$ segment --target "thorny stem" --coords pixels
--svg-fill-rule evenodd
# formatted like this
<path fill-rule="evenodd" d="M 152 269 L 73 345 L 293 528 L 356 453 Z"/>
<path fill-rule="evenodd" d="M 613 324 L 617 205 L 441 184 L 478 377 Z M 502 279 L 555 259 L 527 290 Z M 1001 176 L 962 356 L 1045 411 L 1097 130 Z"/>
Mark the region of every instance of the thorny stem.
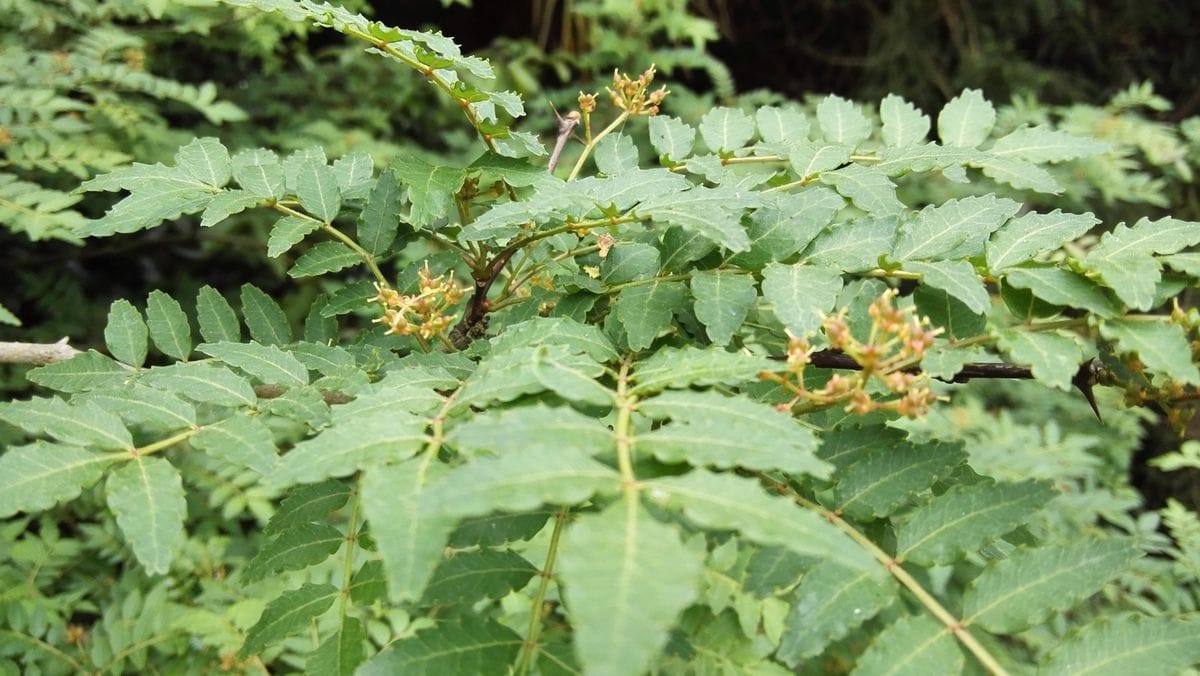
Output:
<path fill-rule="evenodd" d="M 569 514 L 568 507 L 563 507 L 555 514 L 555 521 L 544 566 L 539 575 L 541 579 L 534 596 L 531 608 L 531 618 L 527 638 L 522 647 L 515 673 L 519 676 L 527 674 L 536 660 L 539 650 L 538 642 L 542 628 L 546 593 L 552 580 L 561 535 Z"/>
<path fill-rule="evenodd" d="M 966 625 L 952 614 L 914 578 L 902 567 L 901 562 L 895 559 L 837 514 L 805 498 L 789 486 L 765 476 L 759 476 L 804 508 L 819 514 L 869 552 L 894 577 L 971 652 L 990 673 L 996 676 L 1007 676 L 1007 672 L 996 659 L 969 631 Z"/>
<path fill-rule="evenodd" d="M 623 111 L 616 119 L 594 137 L 588 139 L 581 154 L 568 177 L 568 181 L 574 180 L 580 172 L 586 160 L 595 147 L 603 138 L 623 124 L 630 115 L 629 111 Z"/>

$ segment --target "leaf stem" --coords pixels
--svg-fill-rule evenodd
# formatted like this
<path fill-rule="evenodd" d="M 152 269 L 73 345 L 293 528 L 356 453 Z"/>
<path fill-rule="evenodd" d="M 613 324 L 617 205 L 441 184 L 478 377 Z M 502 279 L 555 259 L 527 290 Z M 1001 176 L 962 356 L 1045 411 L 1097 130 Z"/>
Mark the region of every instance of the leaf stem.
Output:
<path fill-rule="evenodd" d="M 338 626 L 340 631 L 344 628 L 351 592 L 355 547 L 358 540 L 358 522 L 361 499 L 361 476 L 356 479 L 353 493 L 348 528 L 346 536 L 346 551 L 343 566 L 343 575 L 342 586 L 339 596 Z"/>
<path fill-rule="evenodd" d="M 637 483 L 632 464 L 632 441 L 630 433 L 631 428 L 632 414 L 637 402 L 637 396 L 629 393 L 629 380 L 630 362 L 626 358 L 621 363 L 617 379 L 618 386 L 616 399 L 617 415 L 614 427 L 618 465 L 624 490 L 628 497 L 637 490 Z"/>
<path fill-rule="evenodd" d="M 531 619 L 526 641 L 523 644 L 515 672 L 519 676 L 527 674 L 536 660 L 539 648 L 538 643 L 542 627 L 546 593 L 552 580 L 561 534 L 569 514 L 568 508 L 564 506 L 557 512 L 545 563 L 539 575 L 540 581 L 531 606 Z"/>
<path fill-rule="evenodd" d="M 322 230 L 334 238 L 339 240 L 350 248 L 360 257 L 376 279 L 381 284 L 387 284 L 387 280 L 377 265 L 372 255 L 364 249 L 352 238 L 330 224 L 298 210 L 297 210 L 278 202 L 270 206 L 276 211 L 292 216 L 319 223 Z"/>
<path fill-rule="evenodd" d="M 141 447 L 135 448 L 129 453 L 130 457 L 135 457 L 149 455 L 168 448 L 189 438 L 199 433 L 204 428 L 200 427 L 195 427 L 183 431 L 171 436 Z"/>
<path fill-rule="evenodd" d="M 629 111 L 623 111 L 616 119 L 600 132 L 588 140 L 581 154 L 566 181 L 570 181 L 576 178 L 580 172 L 586 160 L 597 144 L 606 136 L 624 123 L 630 115 Z"/>

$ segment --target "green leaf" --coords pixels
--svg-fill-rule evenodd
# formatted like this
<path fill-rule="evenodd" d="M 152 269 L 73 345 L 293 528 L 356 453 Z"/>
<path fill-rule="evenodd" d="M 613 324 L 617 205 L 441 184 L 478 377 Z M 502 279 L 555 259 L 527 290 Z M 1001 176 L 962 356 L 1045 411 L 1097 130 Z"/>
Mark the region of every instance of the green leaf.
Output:
<path fill-rule="evenodd" d="M 411 413 L 423 413 L 439 406 L 444 401 L 442 397 L 432 390 L 424 386 L 405 384 L 404 375 L 398 374 L 387 377 L 371 386 L 371 390 L 359 394 L 354 401 L 338 406 L 334 412 L 333 419 L 339 424 L 385 416 L 388 411 L 401 411 Z"/>
<path fill-rule="evenodd" d="M 452 204 L 453 196 L 462 186 L 465 175 L 464 170 L 452 167 L 432 165 L 413 153 L 406 153 L 399 156 L 393 163 L 391 167 L 402 184 L 408 187 L 408 198 L 412 206 L 409 219 L 413 226 L 417 228 L 427 227 L 435 221 L 448 215 Z"/>
<path fill-rule="evenodd" d="M 1200 253 L 1182 253 L 1172 255 L 1162 256 L 1160 260 L 1173 269 L 1183 274 L 1193 277 L 1200 277 Z"/>
<path fill-rule="evenodd" d="M 1012 220 L 994 232 L 986 246 L 986 256 L 989 269 L 995 272 L 1032 259 L 1037 255 L 1053 251 L 1086 233 L 1100 221 L 1093 214 L 1075 214 L 1063 213 L 1057 209 L 1049 214 L 1030 212 Z"/>
<path fill-rule="evenodd" d="M 308 214 L 329 224 L 339 213 L 341 206 L 341 196 L 334 171 L 321 159 L 310 157 L 303 160 L 296 169 L 296 193 L 301 205 Z"/>
<path fill-rule="evenodd" d="M 691 183 L 684 177 L 667 169 L 639 169 L 635 168 L 625 170 L 619 175 L 607 177 L 587 177 L 573 181 L 570 185 L 573 190 L 579 190 L 596 204 L 603 206 L 614 205 L 619 210 L 625 210 L 642 201 L 672 193 L 677 193 L 692 187 Z"/>
<path fill-rule="evenodd" d="M 228 406 L 252 406 L 256 400 L 255 392 L 247 380 L 224 367 L 205 363 L 179 363 L 164 367 L 154 367 L 144 374 L 141 381 L 146 384 L 180 395 L 197 402 Z"/>
<path fill-rule="evenodd" d="M 761 205 L 761 199 L 754 194 L 725 187 L 715 188 L 697 187 L 683 192 L 672 192 L 644 200 L 637 210 L 639 215 L 651 217 L 653 221 L 675 225 L 691 232 L 696 232 L 733 252 L 746 251 L 749 247 L 749 238 L 740 221 L 742 210 Z"/>
<path fill-rule="evenodd" d="M 968 261 L 962 260 L 928 262 L 912 261 L 904 263 L 905 270 L 921 274 L 923 283 L 946 292 L 960 301 L 971 311 L 977 314 L 984 314 L 991 305 L 991 297 L 982 280 Z"/>
<path fill-rule="evenodd" d="M 800 141 L 791 144 L 788 159 L 792 167 L 798 176 L 803 179 L 837 168 L 848 162 L 853 149 L 850 145 L 821 142 Z"/>
<path fill-rule="evenodd" d="M 472 604 L 484 599 L 498 599 L 525 586 L 538 571 L 526 559 L 510 550 L 484 550 L 460 553 L 443 561 L 438 567 L 426 590 L 422 601 L 422 605 L 439 605 Z"/>
<path fill-rule="evenodd" d="M 1117 539 L 1089 539 L 1075 543 L 1019 549 L 1005 559 L 994 561 L 967 587 L 963 597 L 963 624 L 976 624 L 994 633 L 1012 633 L 1037 624 L 1053 612 L 1067 609 L 1100 590 L 1104 583 L 1125 571 L 1139 553 L 1128 541 Z"/>
<path fill-rule="evenodd" d="M 233 309 L 225 298 L 216 289 L 206 284 L 197 294 L 196 306 L 197 318 L 202 339 L 207 342 L 217 342 L 224 341 L 241 342 L 241 325 Z"/>
<path fill-rule="evenodd" d="M 129 450 L 133 448 L 132 437 L 122 422 L 116 415 L 93 403 L 83 402 L 71 405 L 55 397 L 0 403 L 0 419 L 18 427 L 31 434 L 46 434 L 64 443 L 97 448 L 103 450 Z"/>
<path fill-rule="evenodd" d="M 307 583 L 298 589 L 286 591 L 276 599 L 267 604 L 259 619 L 247 632 L 245 641 L 238 653 L 241 659 L 259 654 L 270 645 L 307 627 L 312 620 L 327 611 L 339 596 L 339 590 L 332 585 Z"/>
<path fill-rule="evenodd" d="M 1030 365 L 1034 377 L 1048 385 L 1066 391 L 1071 389 L 1073 378 L 1084 359 L 1084 355 L 1077 337 L 1073 334 L 1065 332 L 1007 330 L 1000 333 L 998 344 L 1014 363 Z"/>
<path fill-rule="evenodd" d="M 339 271 L 363 261 L 352 249 L 340 242 L 327 241 L 318 243 L 306 251 L 299 257 L 294 265 L 288 271 L 289 277 L 298 278 L 316 276 Z"/>
<path fill-rule="evenodd" d="M 461 451 L 470 453 L 489 452 L 501 455 L 535 449 L 556 449 L 590 455 L 609 452 L 616 447 L 611 430 L 593 418 L 579 413 L 568 407 L 548 407 L 542 403 L 531 406 L 488 412 L 476 415 L 454 427 L 447 436 L 447 442 Z M 496 434 L 496 430 L 504 430 L 504 434 Z"/>
<path fill-rule="evenodd" d="M 165 220 L 172 220 L 186 213 L 194 213 L 203 210 L 215 195 L 212 191 L 186 179 L 190 182 L 168 182 L 161 186 L 140 188 L 109 209 L 101 219 L 91 221 L 76 230 L 79 236 L 107 236 L 117 233 L 130 233 L 156 226 Z"/>
<path fill-rule="evenodd" d="M 203 430 L 189 441 L 192 446 L 226 463 L 251 469 L 261 476 L 269 476 L 276 467 L 278 460 L 275 443 L 269 428 L 258 418 L 240 414 L 236 414 L 217 423 L 205 426 Z"/>
<path fill-rule="evenodd" d="M 691 154 L 696 134 L 696 130 L 677 118 L 660 115 L 649 118 L 649 136 L 651 144 L 660 156 L 666 156 L 668 160 L 676 162 L 683 160 Z"/>
<path fill-rule="evenodd" d="M 687 290 L 682 282 L 656 279 L 648 283 L 622 289 L 617 295 L 614 314 L 624 329 L 631 349 L 640 350 L 648 348 L 656 338 L 671 326 L 674 313 L 684 307 L 687 297 Z"/>
<path fill-rule="evenodd" d="M 168 574 L 175 551 L 181 546 L 185 538 L 183 523 L 187 509 L 181 477 L 177 469 L 163 458 L 150 456 L 135 456 L 110 474 L 106 483 L 107 504 L 114 514 L 118 525 L 138 560 L 145 568 L 148 574 Z"/>
<path fill-rule="evenodd" d="M 827 141 L 853 146 L 866 140 L 871 135 L 871 124 L 858 105 L 835 95 L 829 95 L 816 105 L 816 115 L 822 134 Z"/>
<path fill-rule="evenodd" d="M 420 508 L 422 512 L 459 518 L 486 514 L 496 511 L 518 511 L 534 509 L 545 504 L 577 504 L 597 493 L 612 493 L 619 490 L 621 480 L 615 471 L 582 453 L 560 449 L 532 448 L 520 453 L 478 459 L 455 468 L 430 485 L 421 497 Z"/>
<path fill-rule="evenodd" d="M 88 401 L 121 417 L 126 423 L 145 428 L 150 431 L 166 432 L 196 425 L 196 412 L 192 405 L 169 393 L 140 384 L 135 383 L 121 387 L 98 389 L 76 395 L 73 400 L 77 402 Z"/>
<path fill-rule="evenodd" d="M 1006 184 L 1018 190 L 1032 190 L 1037 192 L 1056 195 L 1063 192 L 1063 188 L 1047 170 L 1032 163 L 1017 159 L 985 154 L 970 161 L 970 166 L 979 167 L 984 175 L 1000 183 Z"/>
<path fill-rule="evenodd" d="M 1108 340 L 1115 342 L 1118 352 L 1135 354 L 1147 368 L 1159 372 L 1180 383 L 1200 385 L 1200 371 L 1192 359 L 1192 350 L 1183 328 L 1176 324 L 1159 321 L 1111 320 L 1100 324 L 1101 335 Z"/>
<path fill-rule="evenodd" d="M 374 171 L 374 163 L 371 155 L 362 151 L 357 151 L 346 155 L 334 161 L 332 167 L 340 193 L 344 198 L 357 199 L 366 197 L 370 188 L 370 184 Z"/>
<path fill-rule="evenodd" d="M 1018 483 L 996 483 L 988 481 L 972 484 L 959 484 L 919 506 L 902 517 L 896 528 L 896 558 L 927 566 L 948 564 L 973 551 L 1025 523 L 1056 494 L 1050 484 L 1029 481 Z"/>
<path fill-rule="evenodd" d="M 919 315 L 927 316 L 935 327 L 945 328 L 948 339 L 955 340 L 981 334 L 987 327 L 986 317 L 973 312 L 963 303 L 945 292 L 926 285 L 919 285 L 912 295 Z"/>
<path fill-rule="evenodd" d="M 988 152 L 1003 157 L 1012 157 L 1036 163 L 1054 163 L 1102 154 L 1109 149 L 1108 144 L 1093 139 L 1075 136 L 1064 130 L 1057 130 L 1041 125 L 1034 127 L 1022 126 L 996 140 Z"/>
<path fill-rule="evenodd" d="M 965 660 L 954 635 L 942 624 L 928 615 L 905 615 L 879 633 L 871 645 L 860 657 L 852 674 L 856 676 L 864 676 L 904 674 L 961 673 Z"/>
<path fill-rule="evenodd" d="M 937 124 L 938 134 L 943 143 L 947 145 L 969 147 L 974 148 L 981 144 L 989 135 L 995 123 L 996 114 L 992 104 L 985 99 L 979 90 L 964 89 L 962 93 L 947 103 L 938 116 Z"/>
<path fill-rule="evenodd" d="M 792 107 L 763 106 L 756 111 L 755 115 L 760 138 L 769 143 L 785 143 L 801 141 L 807 138 L 810 126 L 808 119 L 803 112 Z"/>
<path fill-rule="evenodd" d="M 756 270 L 771 260 L 782 260 L 804 249 L 827 226 L 831 224 L 836 213 L 846 205 L 844 199 L 834 191 L 821 186 L 810 186 L 799 191 L 782 196 L 779 200 L 754 211 L 751 217 L 749 229 L 750 250 L 736 255 L 730 261 L 739 266 Z"/>
<path fill-rule="evenodd" d="M 638 450 L 647 450 L 663 462 L 674 463 L 686 461 L 694 465 L 708 465 L 723 469 L 739 466 L 759 470 L 780 470 L 793 474 L 809 474 L 822 478 L 828 477 L 832 467 L 814 456 L 817 440 L 809 430 L 796 424 L 794 419 L 770 406 L 739 396 L 728 397 L 712 391 L 700 392 L 685 390 L 664 393 L 639 403 L 639 412 L 659 420 L 670 418 L 675 422 L 638 435 L 635 439 Z"/>
<path fill-rule="evenodd" d="M 837 509 L 856 519 L 866 519 L 887 516 L 906 503 L 916 494 L 927 489 L 939 478 L 946 475 L 966 459 L 961 445 L 937 443 L 918 445 L 905 441 L 895 446 L 874 451 L 848 466 L 841 474 L 834 491 Z"/>
<path fill-rule="evenodd" d="M 285 194 L 285 183 L 283 170 L 275 153 L 261 148 L 243 150 L 232 157 L 232 176 L 243 189 L 261 198 L 281 199 Z"/>
<path fill-rule="evenodd" d="M 126 299 L 117 299 L 111 304 L 104 333 L 105 341 L 110 353 L 119 360 L 132 366 L 139 367 L 144 363 L 148 351 L 147 328 L 140 312 Z"/>
<path fill-rule="evenodd" d="M 343 481 L 329 480 L 319 483 L 296 486 L 281 503 L 263 530 L 264 535 L 271 536 L 298 525 L 324 520 L 331 514 L 345 505 L 350 498 L 350 489 Z"/>
<path fill-rule="evenodd" d="M 197 181 L 213 188 L 220 188 L 228 183 L 232 175 L 232 163 L 227 149 L 216 138 L 207 137 L 196 139 L 184 146 L 180 147 L 175 156 L 176 166 Z"/>
<path fill-rule="evenodd" d="M 618 359 L 619 355 L 612 343 L 597 326 L 562 317 L 547 318 L 537 317 L 507 327 L 499 336 L 491 339 L 491 351 L 495 355 L 518 346 L 560 345 L 574 352 L 582 353 L 599 362 L 610 362 Z"/>
<path fill-rule="evenodd" d="M 726 345 L 741 325 L 757 298 L 754 279 L 749 275 L 741 275 L 723 271 L 699 271 L 691 276 L 690 283 L 691 293 L 695 300 L 694 309 L 697 319 L 704 324 L 709 339 L 716 345 Z"/>
<path fill-rule="evenodd" d="M 285 351 L 274 345 L 262 345 L 255 343 L 218 342 L 201 344 L 197 349 L 251 375 L 268 384 L 297 385 L 304 385 L 308 383 L 308 369 L 290 353 Z"/>
<path fill-rule="evenodd" d="M 881 171 L 876 168 L 871 168 L 858 164 L 851 164 L 840 169 L 825 172 L 820 175 L 820 180 L 853 202 L 855 206 L 869 213 L 883 216 L 900 214 L 905 208 L 904 204 L 896 198 L 895 184 Z"/>
<path fill-rule="evenodd" d="M 717 107 L 709 110 L 703 115 L 699 127 L 700 134 L 711 151 L 721 153 L 727 153 L 744 148 L 754 134 L 754 120 L 740 109 L 725 107 Z"/>
<path fill-rule="evenodd" d="M 449 515 L 428 512 L 418 508 L 418 504 L 429 483 L 439 475 L 442 465 L 435 463 L 427 470 L 421 458 L 415 458 L 403 463 L 387 467 L 374 467 L 365 472 L 362 482 L 362 506 L 372 534 L 378 545 L 388 583 L 389 595 L 392 601 L 418 601 L 442 558 L 443 551 L 456 520 Z"/>
<path fill-rule="evenodd" d="M 924 142 L 931 125 L 929 117 L 903 98 L 891 93 L 881 101 L 879 112 L 882 123 L 882 134 L 885 145 L 892 147 L 904 147 Z"/>
<path fill-rule="evenodd" d="M 981 254 L 987 238 L 1017 212 L 1021 204 L 1012 200 L 988 195 L 981 197 L 970 197 L 949 200 L 943 204 L 927 206 L 913 219 L 902 225 L 892 257 L 898 261 L 946 258 L 964 258 Z"/>
<path fill-rule="evenodd" d="M 831 560 L 826 560 L 819 563 L 805 574 L 799 586 L 793 594 L 794 600 L 776 655 L 783 662 L 794 668 L 809 658 L 819 655 L 829 643 L 840 639 L 890 605 L 897 596 L 898 586 L 893 578 L 882 565 L 859 570 L 849 569 Z"/>
<path fill-rule="evenodd" d="M 373 559 L 365 562 L 353 576 L 350 587 L 351 599 L 356 603 L 363 605 L 369 605 L 382 598 L 386 591 L 386 579 L 384 575 L 382 561 Z"/>
<path fill-rule="evenodd" d="M 264 480 L 273 487 L 283 487 L 298 483 L 312 483 L 326 478 L 347 476 L 365 467 L 397 463 L 411 457 L 425 445 L 427 438 L 425 434 L 426 420 L 400 411 L 396 411 L 386 415 L 379 415 L 334 424 L 315 437 L 299 443 L 281 458 L 275 470 Z"/>
<path fill-rule="evenodd" d="M 346 536 L 331 525 L 319 523 L 296 524 L 282 530 L 273 538 L 257 549 L 253 557 L 241 572 L 241 578 L 246 583 L 262 580 L 269 576 L 283 571 L 298 570 L 318 564 L 332 556 L 346 541 Z"/>
<path fill-rule="evenodd" d="M 399 226 L 400 191 L 395 172 L 389 169 L 383 172 L 376 181 L 361 212 L 357 226 L 357 241 L 367 252 L 374 256 L 384 253 L 395 240 Z"/>
<path fill-rule="evenodd" d="M 737 531 L 741 537 L 761 544 L 783 546 L 800 555 L 832 560 L 855 570 L 873 570 L 877 565 L 869 554 L 832 525 L 813 512 L 801 508 L 784 497 L 771 494 L 755 480 L 728 474 L 719 474 L 697 469 L 685 475 L 646 481 L 648 497 L 670 508 L 682 510 L 688 520 L 706 529 L 721 531 Z"/>
<path fill-rule="evenodd" d="M 660 266 L 660 257 L 658 249 L 648 244 L 636 242 L 615 245 L 601 264 L 601 280 L 607 287 L 636 280 L 647 279 L 658 273 Z"/>
<path fill-rule="evenodd" d="M 841 274 L 836 270 L 804 264 L 786 265 L 773 262 L 763 269 L 762 293 L 764 299 L 771 304 L 775 314 L 786 327 L 797 337 L 808 335 L 819 328 L 823 314 L 832 310 L 843 284 Z"/>
<path fill-rule="evenodd" d="M 638 153 L 631 137 L 619 133 L 615 135 L 610 135 L 601 140 L 596 146 L 593 152 L 593 158 L 599 171 L 609 177 L 616 177 L 637 172 Z"/>
<path fill-rule="evenodd" d="M 600 406 L 613 405 L 615 394 L 594 380 L 606 372 L 604 366 L 573 354 L 561 347 L 543 345 L 533 349 L 531 371 L 535 379 L 547 389 L 570 401 Z"/>
<path fill-rule="evenodd" d="M 44 442 L 38 442 L 30 445 L 9 447 L 0 457 L 0 517 L 8 517 L 18 512 L 36 513 L 47 509 L 57 503 L 73 499 L 100 479 L 108 465 L 120 458 L 112 453 L 96 452 L 73 446 Z"/>
<path fill-rule="evenodd" d="M 300 242 L 309 234 L 321 228 L 322 222 L 309 218 L 289 215 L 281 218 L 275 223 L 268 237 L 267 246 L 267 253 L 269 257 L 275 258 L 287 251 Z"/>
<path fill-rule="evenodd" d="M 32 369 L 25 375 L 31 382 L 61 392 L 79 392 L 104 387 L 122 385 L 132 373 L 117 362 L 93 350 L 89 350 L 66 360 Z"/>
<path fill-rule="evenodd" d="M 341 617 L 341 624 L 335 632 L 324 640 L 318 648 L 309 657 L 305 663 L 306 673 L 334 676 L 353 676 L 357 668 L 365 659 L 364 645 L 367 640 L 366 629 L 358 619 L 351 617 Z"/>
<path fill-rule="evenodd" d="M 612 504 L 602 512 L 579 517 L 565 534 L 559 559 L 565 601 L 571 612 L 576 652 L 587 674 L 637 674 L 645 672 L 656 654 L 662 649 L 678 616 L 697 596 L 703 559 L 702 554 L 684 544 L 677 529 L 654 520 L 632 494 Z"/>
<path fill-rule="evenodd" d="M 480 676 L 506 676 L 524 641 L 513 631 L 491 619 L 468 616 L 457 620 L 441 622 L 435 627 L 421 631 L 414 636 L 394 642 L 358 669 L 357 676 L 392 676 L 398 674 L 418 676 L 437 676 L 453 674 L 470 674 Z"/>
<path fill-rule="evenodd" d="M 292 336 L 286 315 L 277 303 L 268 295 L 256 287 L 248 283 L 241 286 L 241 298 L 245 322 L 249 330 L 251 338 L 265 345 L 280 345 L 292 342 Z M 365 304 L 365 298 L 361 301 Z"/>
<path fill-rule="evenodd" d="M 919 143 L 900 147 L 884 147 L 880 153 L 880 161 L 874 166 L 888 176 L 897 176 L 913 172 L 922 173 L 940 170 L 946 178 L 954 170 L 962 171 L 962 165 L 980 160 L 985 154 L 975 150 L 954 146 L 944 146 L 935 142 Z"/>
<path fill-rule="evenodd" d="M 817 237 L 804 252 L 802 259 L 813 265 L 846 272 L 861 272 L 878 268 L 880 257 L 893 251 L 899 221 L 896 216 L 875 217 L 866 216 L 847 222 L 837 223 L 828 231 Z"/>
<path fill-rule="evenodd" d="M 188 318 L 177 301 L 169 295 L 159 290 L 153 290 L 148 296 L 146 313 L 147 317 L 146 321 L 150 337 L 160 352 L 175 359 L 185 362 L 192 349 L 191 327 Z"/>
<path fill-rule="evenodd" d="M 208 203 L 203 212 L 200 223 L 202 227 L 211 227 L 223 221 L 229 217 L 252 207 L 260 205 L 264 199 L 247 191 L 235 190 L 226 190 L 215 195 Z"/>
<path fill-rule="evenodd" d="M 1123 676 L 1136 673 L 1171 674 L 1183 672 L 1200 660 L 1200 625 L 1194 620 L 1184 620 L 1168 616 L 1146 617 L 1126 614 L 1114 617 L 1103 617 L 1080 629 L 1050 651 L 1039 666 L 1039 673 L 1058 674 Z"/>
<path fill-rule="evenodd" d="M 767 359 L 742 352 L 730 352 L 715 346 L 704 349 L 693 346 L 686 346 L 682 348 L 665 347 L 638 363 L 632 379 L 636 383 L 631 392 L 642 396 L 668 388 L 686 388 L 698 385 L 718 385 L 731 387 L 757 378 L 759 371 L 774 369 L 774 363 Z"/>
<path fill-rule="evenodd" d="M 1003 282 L 1015 288 L 1027 289 L 1040 299 L 1051 304 L 1084 309 L 1102 317 L 1116 317 L 1122 315 L 1122 307 L 1106 290 L 1085 277 L 1071 270 L 1056 266 L 1050 267 L 1031 267 L 1013 268 L 1006 270 Z"/>
<path fill-rule="evenodd" d="M 20 320 L 9 310 L 0 303 L 0 324 L 4 324 L 12 326 L 21 326 L 22 324 Z"/>
<path fill-rule="evenodd" d="M 1157 285 L 1161 277 L 1161 264 L 1150 256 L 1154 254 L 1173 254 L 1185 248 L 1200 243 L 1200 223 L 1165 217 L 1154 222 L 1144 218 L 1131 227 L 1120 224 L 1102 236 L 1099 243 L 1091 249 L 1082 262 L 1084 268 L 1096 273 L 1129 307 L 1140 310 L 1150 310 L 1153 303 Z"/>

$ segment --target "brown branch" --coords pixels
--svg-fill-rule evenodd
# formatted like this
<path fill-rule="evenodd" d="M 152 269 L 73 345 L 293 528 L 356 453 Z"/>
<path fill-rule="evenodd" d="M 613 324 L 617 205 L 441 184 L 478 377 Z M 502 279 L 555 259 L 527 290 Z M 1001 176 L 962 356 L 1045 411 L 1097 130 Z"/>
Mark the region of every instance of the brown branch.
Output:
<path fill-rule="evenodd" d="M 0 363 L 25 364 L 40 366 L 69 359 L 81 352 L 68 344 L 68 338 L 65 337 L 54 343 L 0 342 Z"/>

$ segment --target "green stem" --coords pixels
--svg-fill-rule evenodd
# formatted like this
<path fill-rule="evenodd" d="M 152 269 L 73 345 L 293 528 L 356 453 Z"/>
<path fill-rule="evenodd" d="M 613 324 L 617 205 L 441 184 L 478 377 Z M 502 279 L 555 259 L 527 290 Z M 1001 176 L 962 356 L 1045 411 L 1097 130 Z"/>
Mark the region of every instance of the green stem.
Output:
<path fill-rule="evenodd" d="M 637 489 L 635 476 L 632 463 L 632 450 L 633 442 L 630 434 L 632 426 L 632 414 L 638 400 L 636 396 L 629 393 L 629 378 L 630 364 L 628 360 L 622 360 L 617 379 L 618 388 L 616 397 L 617 415 L 614 427 L 618 465 L 624 490 L 627 498 L 632 498 Z"/>
<path fill-rule="evenodd" d="M 199 433 L 203 428 L 198 427 L 185 430 L 169 437 L 147 445 L 136 448 L 129 453 L 130 457 L 149 455 L 168 448 L 189 438 Z"/>
<path fill-rule="evenodd" d="M 516 671 L 517 676 L 525 676 L 535 663 L 539 650 L 538 642 L 542 626 L 546 593 L 552 579 L 561 535 L 568 516 L 568 508 L 564 507 L 557 512 L 545 563 L 541 572 L 539 585 L 532 602 L 530 626 L 518 660 Z"/>
<path fill-rule="evenodd" d="M 339 628 L 344 626 L 349 606 L 353 573 L 353 565 L 355 549 L 358 538 L 357 532 L 361 497 L 361 479 L 357 478 L 355 484 L 355 488 L 352 495 L 352 501 L 346 540 L 346 552 L 343 564 L 343 576 L 342 585 L 339 596 Z"/>
<path fill-rule="evenodd" d="M 323 231 L 346 245 L 360 257 L 376 279 L 382 285 L 387 285 L 387 280 L 375 262 L 373 256 L 359 245 L 355 240 L 328 223 L 302 212 L 280 203 L 275 203 L 271 208 L 284 214 L 318 223 Z"/>
<path fill-rule="evenodd" d="M 629 111 L 623 111 L 614 121 L 595 136 L 587 141 L 583 150 L 567 180 L 570 181 L 576 178 L 580 172 L 586 160 L 595 147 L 602 139 L 621 125 L 630 115 Z"/>

